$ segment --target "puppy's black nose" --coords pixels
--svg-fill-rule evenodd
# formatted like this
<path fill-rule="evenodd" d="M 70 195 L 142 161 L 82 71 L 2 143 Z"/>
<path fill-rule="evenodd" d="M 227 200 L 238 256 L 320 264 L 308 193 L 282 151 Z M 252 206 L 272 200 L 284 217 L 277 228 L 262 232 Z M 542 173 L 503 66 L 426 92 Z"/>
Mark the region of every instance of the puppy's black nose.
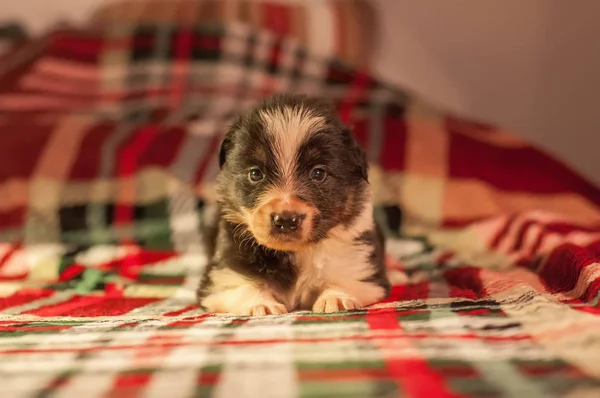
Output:
<path fill-rule="evenodd" d="M 272 223 L 275 230 L 279 232 L 292 232 L 298 229 L 301 223 L 305 216 L 304 215 L 285 211 L 280 213 L 275 213 L 271 215 Z"/>

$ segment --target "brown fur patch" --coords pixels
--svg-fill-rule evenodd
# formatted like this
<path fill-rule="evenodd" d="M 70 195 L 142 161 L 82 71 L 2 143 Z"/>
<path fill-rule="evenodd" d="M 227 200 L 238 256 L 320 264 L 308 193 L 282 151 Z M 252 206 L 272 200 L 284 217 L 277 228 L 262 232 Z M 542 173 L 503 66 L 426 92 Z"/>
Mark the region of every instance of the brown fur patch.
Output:
<path fill-rule="evenodd" d="M 254 151 L 254 156 L 257 161 L 262 163 L 266 163 L 268 159 L 267 157 L 267 153 L 263 147 L 261 146 L 257 146 Z"/>

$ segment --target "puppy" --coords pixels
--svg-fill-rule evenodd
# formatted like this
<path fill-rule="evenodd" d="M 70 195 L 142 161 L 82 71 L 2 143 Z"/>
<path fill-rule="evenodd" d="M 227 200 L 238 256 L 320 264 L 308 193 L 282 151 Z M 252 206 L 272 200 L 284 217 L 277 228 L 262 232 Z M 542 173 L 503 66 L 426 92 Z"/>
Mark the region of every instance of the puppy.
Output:
<path fill-rule="evenodd" d="M 217 178 L 218 220 L 207 243 L 212 258 L 198 290 L 199 305 L 208 312 L 250 315 L 282 314 L 295 310 L 310 310 L 327 313 L 361 308 L 381 300 L 389 294 L 390 286 L 384 267 L 384 240 L 373 219 L 373 209 L 365 156 L 348 129 L 342 124 L 333 108 L 316 100 L 294 96 L 275 96 L 262 102 L 237 120 L 226 134 L 220 149 L 219 159 L 221 170 Z"/>

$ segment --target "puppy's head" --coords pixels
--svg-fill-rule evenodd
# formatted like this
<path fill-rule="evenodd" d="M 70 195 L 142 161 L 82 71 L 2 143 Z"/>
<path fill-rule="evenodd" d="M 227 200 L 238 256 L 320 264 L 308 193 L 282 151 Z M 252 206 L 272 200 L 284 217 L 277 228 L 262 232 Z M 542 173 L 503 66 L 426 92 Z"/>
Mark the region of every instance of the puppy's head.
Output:
<path fill-rule="evenodd" d="M 226 134 L 220 150 L 219 159 L 222 170 L 218 179 L 218 190 L 219 202 L 225 218 L 234 223 L 244 225 L 259 244 L 275 250 L 298 251 L 326 237 L 332 228 L 342 225 L 350 225 L 364 205 L 367 186 L 367 164 L 364 154 L 347 128 L 343 126 L 332 107 L 318 101 L 302 97 L 286 96 L 276 96 L 264 101 L 246 114 L 241 116 Z"/>

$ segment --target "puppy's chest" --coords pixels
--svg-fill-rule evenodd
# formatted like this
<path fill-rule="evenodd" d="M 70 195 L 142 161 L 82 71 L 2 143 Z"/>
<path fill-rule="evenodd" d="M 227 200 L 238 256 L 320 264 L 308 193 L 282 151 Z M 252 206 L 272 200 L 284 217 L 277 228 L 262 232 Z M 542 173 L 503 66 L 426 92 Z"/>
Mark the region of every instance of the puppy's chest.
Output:
<path fill-rule="evenodd" d="M 288 309 L 310 309 L 320 292 L 329 284 L 334 283 L 338 285 L 346 278 L 354 278 L 352 270 L 358 266 L 362 269 L 364 264 L 362 257 L 353 244 L 331 240 L 317 246 L 291 255 L 291 259 L 296 271 L 296 277 L 288 289 L 279 289 L 275 292 L 278 299 L 285 304 Z"/>

